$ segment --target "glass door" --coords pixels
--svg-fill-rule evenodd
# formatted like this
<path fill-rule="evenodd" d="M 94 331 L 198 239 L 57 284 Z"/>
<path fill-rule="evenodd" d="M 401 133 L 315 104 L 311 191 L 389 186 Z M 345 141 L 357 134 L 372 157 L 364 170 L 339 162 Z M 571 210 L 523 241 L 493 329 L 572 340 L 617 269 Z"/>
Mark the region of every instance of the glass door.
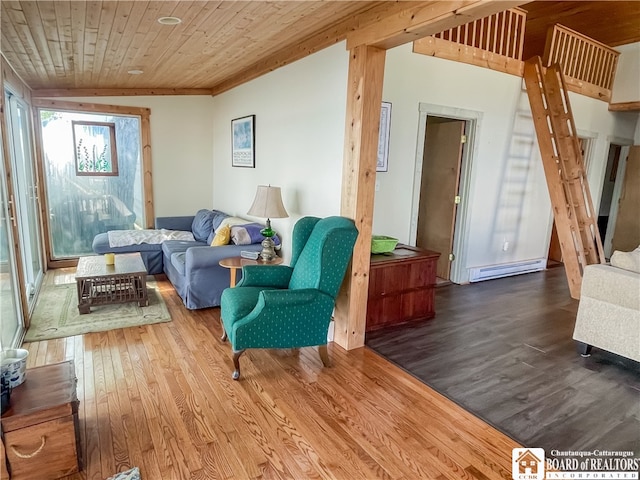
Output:
<path fill-rule="evenodd" d="M 23 332 L 23 324 L 16 278 L 17 274 L 12 240 L 11 225 L 14 218 L 7 196 L 6 175 L 2 153 L 2 145 L 0 141 L 0 319 L 0 349 L 15 348 L 19 346 Z"/>
<path fill-rule="evenodd" d="M 44 271 L 42 257 L 41 238 L 36 178 L 32 151 L 29 119 L 27 105 L 10 92 L 6 90 L 6 101 L 8 118 L 11 159 L 11 167 L 13 174 L 13 190 L 15 194 L 15 212 L 17 217 L 24 281 L 25 293 L 28 301 L 29 311 L 33 310 L 38 291 L 42 282 Z"/>

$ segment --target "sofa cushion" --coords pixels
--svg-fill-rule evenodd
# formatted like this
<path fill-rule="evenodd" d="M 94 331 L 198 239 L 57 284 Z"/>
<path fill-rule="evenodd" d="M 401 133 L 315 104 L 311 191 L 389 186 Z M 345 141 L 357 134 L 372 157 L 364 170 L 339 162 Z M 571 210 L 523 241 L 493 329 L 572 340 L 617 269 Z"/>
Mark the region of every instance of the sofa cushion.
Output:
<path fill-rule="evenodd" d="M 178 252 L 172 254 L 170 258 L 171 263 L 180 275 L 185 276 L 185 262 L 186 252 Z"/>
<path fill-rule="evenodd" d="M 188 249 L 192 247 L 199 246 L 208 246 L 208 244 L 201 242 L 193 241 L 195 242 L 173 240 L 169 240 L 162 243 L 162 250 L 165 256 L 170 259 L 174 253 L 184 253 Z"/>
<path fill-rule="evenodd" d="M 611 257 L 610 262 L 611 266 L 631 271 L 636 273 L 640 273 L 640 246 L 631 252 L 614 251 Z"/>
<path fill-rule="evenodd" d="M 192 232 L 196 241 L 206 242 L 210 235 L 213 230 L 213 219 L 215 215 L 213 211 L 205 209 L 200 209 L 196 214 L 192 223 Z"/>
<path fill-rule="evenodd" d="M 216 210 L 212 210 L 213 214 L 214 214 L 212 220 L 212 229 L 215 230 L 217 229 L 225 218 L 229 217 L 229 215 L 223 212 Z"/>

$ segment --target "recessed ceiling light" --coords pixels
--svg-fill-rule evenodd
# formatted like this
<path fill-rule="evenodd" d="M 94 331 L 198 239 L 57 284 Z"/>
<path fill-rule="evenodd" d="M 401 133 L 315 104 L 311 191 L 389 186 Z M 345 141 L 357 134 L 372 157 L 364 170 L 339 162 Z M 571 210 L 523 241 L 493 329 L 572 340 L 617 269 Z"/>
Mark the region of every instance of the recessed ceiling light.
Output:
<path fill-rule="evenodd" d="M 170 16 L 164 16 L 166 17 L 161 17 L 157 20 L 159 24 L 166 25 L 176 25 L 182 22 L 181 18 Z"/>
<path fill-rule="evenodd" d="M 133 70 L 130 70 L 126 73 L 133 75 L 139 75 L 145 72 L 142 71 L 144 70 L 135 69 L 131 69 Z"/>

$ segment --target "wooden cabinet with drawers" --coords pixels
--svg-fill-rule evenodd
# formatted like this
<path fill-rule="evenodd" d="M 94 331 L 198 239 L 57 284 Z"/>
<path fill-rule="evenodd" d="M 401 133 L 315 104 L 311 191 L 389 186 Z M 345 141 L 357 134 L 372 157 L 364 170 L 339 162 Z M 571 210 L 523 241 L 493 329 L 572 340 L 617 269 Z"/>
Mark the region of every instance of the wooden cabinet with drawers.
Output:
<path fill-rule="evenodd" d="M 371 256 L 366 332 L 372 330 L 413 320 L 433 318 L 435 314 L 435 304 L 436 264 L 440 253 L 400 244 L 391 254 L 375 255 Z"/>
<path fill-rule="evenodd" d="M 76 380 L 73 361 L 59 363 L 28 369 L 25 382 L 13 390 L 11 396 L 11 408 L 2 416 L 1 423 L 6 456 L 11 480 L 30 479 L 56 479 L 77 472 L 81 469 L 80 446 L 78 439 L 78 402 L 76 392 Z"/>

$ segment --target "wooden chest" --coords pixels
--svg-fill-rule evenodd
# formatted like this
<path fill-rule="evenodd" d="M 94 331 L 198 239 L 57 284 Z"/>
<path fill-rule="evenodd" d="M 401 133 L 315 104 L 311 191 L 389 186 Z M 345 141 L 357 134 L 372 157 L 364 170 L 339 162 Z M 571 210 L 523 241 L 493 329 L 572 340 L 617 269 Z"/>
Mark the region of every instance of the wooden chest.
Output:
<path fill-rule="evenodd" d="M 435 305 L 436 266 L 440 253 L 400 244 L 391 254 L 371 255 L 366 331 L 372 330 L 413 320 L 432 318 L 435 314 Z"/>
<path fill-rule="evenodd" d="M 46 480 L 59 478 L 79 471 L 81 467 L 78 421 L 78 402 L 76 394 L 76 380 L 73 361 L 28 369 L 25 382 L 11 392 L 11 407 L 2 417 L 1 422 L 10 476 L 11 480 L 32 479 Z"/>

